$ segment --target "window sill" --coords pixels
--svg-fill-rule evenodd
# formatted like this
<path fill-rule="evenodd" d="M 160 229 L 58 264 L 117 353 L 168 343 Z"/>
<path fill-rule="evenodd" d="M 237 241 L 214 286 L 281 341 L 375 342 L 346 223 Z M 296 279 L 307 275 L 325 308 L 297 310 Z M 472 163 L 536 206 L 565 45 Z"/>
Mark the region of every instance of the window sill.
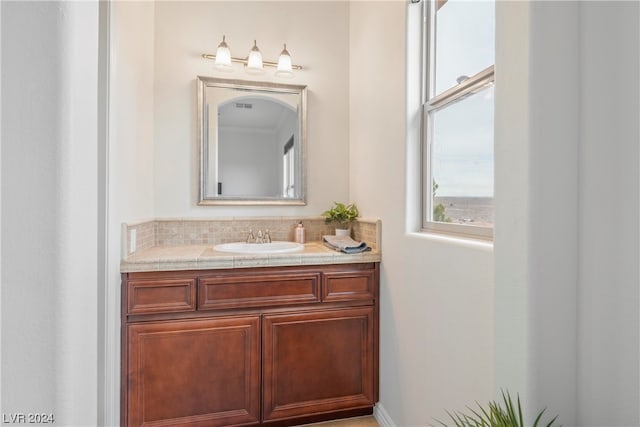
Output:
<path fill-rule="evenodd" d="M 451 244 L 468 248 L 485 250 L 489 251 L 493 251 L 494 244 L 493 240 L 487 240 L 484 238 L 473 236 L 445 233 L 437 231 L 427 230 L 420 230 L 422 231 L 409 232 L 408 236 L 418 239 Z"/>

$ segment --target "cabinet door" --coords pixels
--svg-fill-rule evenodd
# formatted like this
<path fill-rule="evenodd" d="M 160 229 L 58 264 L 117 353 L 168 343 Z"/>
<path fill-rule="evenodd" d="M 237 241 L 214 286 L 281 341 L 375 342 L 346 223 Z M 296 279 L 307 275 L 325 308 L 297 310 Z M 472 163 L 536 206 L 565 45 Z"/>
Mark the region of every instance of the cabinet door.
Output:
<path fill-rule="evenodd" d="M 171 321 L 133 324 L 127 325 L 128 355 L 127 359 L 128 371 L 127 426 L 157 425 L 168 426 L 217 426 L 258 422 L 260 413 L 260 381 L 259 316 L 182 321 Z"/>
<path fill-rule="evenodd" d="M 338 410 L 370 407 L 374 405 L 373 368 L 374 341 L 373 326 L 373 307 L 366 307 L 280 315 L 265 315 L 263 325 L 263 367 L 264 371 L 263 386 L 263 420 L 269 421 Z"/>

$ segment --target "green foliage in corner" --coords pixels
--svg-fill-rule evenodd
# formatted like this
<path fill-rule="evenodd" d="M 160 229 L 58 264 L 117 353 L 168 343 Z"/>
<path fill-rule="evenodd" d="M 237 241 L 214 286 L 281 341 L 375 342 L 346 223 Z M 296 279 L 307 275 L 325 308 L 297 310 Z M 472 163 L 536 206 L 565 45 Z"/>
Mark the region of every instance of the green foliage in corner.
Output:
<path fill-rule="evenodd" d="M 346 205 L 344 203 L 334 202 L 334 206 L 330 209 L 322 213 L 325 218 L 325 222 L 328 223 L 334 222 L 337 224 L 337 228 L 349 228 L 350 224 L 359 216 L 359 212 L 357 206 L 353 203 Z"/>
<path fill-rule="evenodd" d="M 460 427 L 525 427 L 523 420 L 522 410 L 519 395 L 515 406 L 512 400 L 511 396 L 503 391 L 502 393 L 503 403 L 498 403 L 492 400 L 485 408 L 478 403 L 478 409 L 469 408 L 469 413 L 455 412 L 453 413 L 447 412 L 453 423 L 451 426 Z M 552 427 L 557 419 L 557 415 L 546 424 L 542 424 L 542 419 L 545 409 L 537 415 L 532 427 Z M 448 427 L 449 425 L 437 420 L 439 427 Z"/>
<path fill-rule="evenodd" d="M 441 203 L 440 203 L 434 207 L 433 212 L 433 221 L 440 222 L 452 222 L 451 218 L 446 216 L 445 211 L 445 206 Z"/>
<path fill-rule="evenodd" d="M 433 208 L 433 215 L 432 220 L 438 222 L 452 222 L 451 218 L 446 216 L 445 211 L 445 207 L 441 202 Z M 439 187 L 439 186 L 434 179 L 432 186 L 432 200 L 436 201 L 435 200 L 436 193 Z"/>

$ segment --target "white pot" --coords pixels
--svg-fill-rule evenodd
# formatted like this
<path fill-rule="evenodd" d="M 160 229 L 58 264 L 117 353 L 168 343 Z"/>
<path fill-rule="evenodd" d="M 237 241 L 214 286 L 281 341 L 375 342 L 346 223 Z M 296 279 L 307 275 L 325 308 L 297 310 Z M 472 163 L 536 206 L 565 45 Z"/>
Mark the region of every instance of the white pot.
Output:
<path fill-rule="evenodd" d="M 336 228 L 335 231 L 335 235 L 338 236 L 343 236 L 350 237 L 351 231 L 351 229 L 342 229 Z"/>

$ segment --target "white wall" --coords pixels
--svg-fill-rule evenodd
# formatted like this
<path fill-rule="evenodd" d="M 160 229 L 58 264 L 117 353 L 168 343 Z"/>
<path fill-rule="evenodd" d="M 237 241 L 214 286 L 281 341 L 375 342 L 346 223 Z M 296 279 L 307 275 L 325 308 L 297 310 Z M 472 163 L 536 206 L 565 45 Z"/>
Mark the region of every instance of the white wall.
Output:
<path fill-rule="evenodd" d="M 349 35 L 348 3 L 316 1 L 294 2 L 248 2 L 226 1 L 182 2 L 157 2 L 155 8 L 155 110 L 154 181 L 155 189 L 154 211 L 156 217 L 213 217 L 217 216 L 318 215 L 336 200 L 349 200 L 349 118 L 348 103 Z M 307 207 L 280 207 L 276 206 L 236 207 L 227 206 L 197 207 L 198 181 L 198 148 L 196 136 L 196 94 L 195 79 L 197 75 L 249 80 L 263 80 L 308 85 Z M 239 64 L 233 74 L 215 70 L 212 62 L 201 58 L 201 53 L 214 53 L 224 34 L 234 57 L 245 57 L 256 39 L 265 60 L 276 61 L 285 42 L 294 62 L 305 67 L 292 79 L 275 79 L 272 69 L 257 77 L 246 74 Z"/>
<path fill-rule="evenodd" d="M 434 424 L 434 417 L 445 419 L 445 410 L 461 409 L 477 400 L 485 401 L 493 397 L 493 254 L 490 244 L 468 244 L 450 239 L 428 238 L 407 232 L 407 217 L 412 227 L 416 220 L 406 211 L 415 209 L 416 170 L 412 168 L 407 172 L 406 162 L 412 164 L 419 156 L 419 148 L 416 144 L 415 121 L 419 105 L 417 84 L 407 82 L 405 62 L 406 47 L 412 60 L 420 49 L 405 39 L 406 25 L 415 28 L 420 6 L 398 1 L 381 2 L 352 2 L 350 8 L 350 186 L 351 200 L 357 202 L 363 215 L 381 217 L 383 257 L 381 276 L 381 335 L 380 404 L 390 421 L 399 427 Z M 417 61 L 413 61 L 409 77 L 418 79 Z M 409 140 L 405 131 L 410 123 Z M 406 106 L 407 94 L 411 102 Z"/>
<path fill-rule="evenodd" d="M 603 2 L 581 3 L 581 104 L 579 174 L 579 281 L 578 298 L 579 310 L 578 383 L 580 412 L 577 426 L 640 426 L 640 372 L 639 368 L 640 304 L 639 196 L 640 116 L 640 2 Z"/>
<path fill-rule="evenodd" d="M 594 2 L 499 2 L 497 7 L 496 114 L 496 386 L 521 391 L 530 416 L 547 406 L 549 415 L 559 414 L 563 425 L 610 427 L 635 426 L 639 425 L 639 306 L 638 193 L 639 89 L 637 80 L 640 48 L 638 3 Z"/>
<path fill-rule="evenodd" d="M 108 182 L 108 210 L 107 281 L 103 302 L 105 309 L 104 324 L 105 384 L 104 421 L 106 425 L 119 425 L 119 398 L 120 346 L 120 260 L 122 256 L 121 241 L 121 223 L 154 218 L 153 200 L 155 187 L 153 182 L 154 124 L 154 4 L 150 2 L 136 2 L 118 1 L 111 3 L 110 28 Z"/>
<path fill-rule="evenodd" d="M 527 304 L 528 296 L 525 285 L 529 272 L 529 260 L 528 241 L 531 232 L 528 226 L 530 205 L 529 198 L 529 134 L 525 131 L 529 126 L 529 80 L 530 76 L 529 51 L 530 15 L 528 2 L 504 2 L 496 4 L 496 54 L 495 75 L 498 80 L 495 91 L 495 192 L 496 196 L 495 221 L 497 225 L 494 231 L 495 269 L 495 379 L 496 389 L 505 389 L 513 393 L 526 393 L 526 376 L 529 359 L 529 341 L 527 333 Z"/>
<path fill-rule="evenodd" d="M 98 76 L 98 2 L 2 2 L 2 245 L 2 414 L 38 412 L 53 413 L 57 425 L 94 425 L 97 420 L 97 326 L 98 279 L 97 275 L 98 227 L 97 121 L 98 117 L 97 81 Z"/>
<path fill-rule="evenodd" d="M 562 422 L 571 425 L 575 422 L 577 385 L 575 368 L 577 331 L 576 316 L 577 254 L 579 107 L 579 6 L 579 2 L 557 2 L 550 7 L 543 4 L 498 4 L 498 43 L 496 57 L 497 94 L 496 99 L 497 146 L 496 165 L 496 314 L 497 336 L 496 349 L 497 387 L 524 394 L 533 412 L 548 406 L 549 413 L 562 413 Z M 513 19 L 514 14 L 522 20 Z"/>
<path fill-rule="evenodd" d="M 153 204 L 154 180 L 154 164 L 153 160 L 154 146 L 154 2 L 116 1 L 111 5 L 110 96 L 109 126 L 110 150 L 109 174 L 111 231 L 120 233 L 120 222 L 152 218 L 154 214 Z"/>
<path fill-rule="evenodd" d="M 217 147 L 219 157 L 224 160 L 219 167 L 219 182 L 222 182 L 223 195 L 228 196 L 260 195 L 268 197 L 281 194 L 281 182 L 278 178 L 281 163 L 275 132 L 269 132 L 261 130 L 241 129 L 220 129 L 218 133 L 220 140 L 225 141 Z"/>

